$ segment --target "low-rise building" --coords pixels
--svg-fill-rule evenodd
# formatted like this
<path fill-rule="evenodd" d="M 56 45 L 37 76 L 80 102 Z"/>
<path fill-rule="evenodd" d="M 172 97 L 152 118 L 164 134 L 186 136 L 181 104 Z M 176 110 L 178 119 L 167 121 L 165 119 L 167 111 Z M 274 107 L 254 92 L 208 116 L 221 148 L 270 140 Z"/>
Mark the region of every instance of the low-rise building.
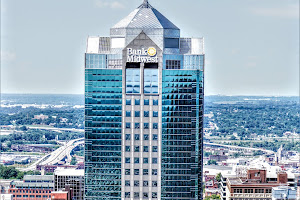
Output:
<path fill-rule="evenodd" d="M 33 119 L 41 120 L 45 120 L 49 118 L 47 115 L 39 114 L 41 115 L 34 115 L 34 118 Z"/>
<path fill-rule="evenodd" d="M 59 168 L 55 170 L 54 175 L 54 187 L 55 191 L 70 191 L 71 194 L 71 198 L 75 200 L 83 200 L 84 196 L 84 170 L 82 169 L 69 169 Z"/>
<path fill-rule="evenodd" d="M 51 175 L 43 175 L 45 176 L 39 175 L 25 175 L 23 181 L 12 181 L 8 193 L 13 195 L 13 200 L 29 200 L 27 199 L 36 200 L 47 200 L 51 198 L 51 192 L 53 191 L 54 187 L 54 177 Z"/>
<path fill-rule="evenodd" d="M 243 177 L 229 178 L 227 180 L 226 199 L 229 200 L 241 200 L 239 199 L 255 200 L 259 199 L 270 200 L 272 199 L 272 188 L 284 185 L 287 186 L 288 184 L 288 178 L 287 173 L 283 172 L 277 172 L 277 180 L 267 180 L 267 170 L 263 169 L 251 169 L 247 171 L 247 177 Z"/>
<path fill-rule="evenodd" d="M 294 188 L 286 186 L 281 186 L 277 187 L 273 187 L 272 192 L 272 200 L 287 200 L 285 199 L 292 200 L 296 200 L 297 198 L 297 190 Z"/>
<path fill-rule="evenodd" d="M 228 158 L 228 156 L 224 155 L 210 155 L 209 158 L 209 160 L 216 160 L 218 162 L 226 161 Z"/>

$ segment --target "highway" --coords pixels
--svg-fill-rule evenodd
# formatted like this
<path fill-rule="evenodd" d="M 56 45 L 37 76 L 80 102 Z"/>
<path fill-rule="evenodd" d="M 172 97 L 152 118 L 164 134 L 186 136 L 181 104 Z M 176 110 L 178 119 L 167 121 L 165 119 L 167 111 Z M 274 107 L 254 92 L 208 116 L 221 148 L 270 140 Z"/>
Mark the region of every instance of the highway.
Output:
<path fill-rule="evenodd" d="M 259 148 L 243 147 L 238 146 L 226 145 L 214 143 L 210 143 L 204 142 L 204 145 L 211 146 L 223 147 L 231 149 L 241 150 L 248 151 L 259 151 L 259 150 L 268 154 L 274 154 L 275 152 L 273 151 Z"/>
<path fill-rule="evenodd" d="M 72 140 L 68 142 L 63 146 L 62 146 L 49 154 L 46 155 L 28 167 L 23 169 L 19 169 L 22 171 L 29 171 L 36 170 L 37 165 L 52 165 L 56 164 L 60 161 L 67 157 L 66 163 L 67 162 L 69 164 L 72 158 L 70 154 L 72 150 L 76 147 L 81 144 L 84 144 L 84 138 L 80 138 L 78 139 Z"/>

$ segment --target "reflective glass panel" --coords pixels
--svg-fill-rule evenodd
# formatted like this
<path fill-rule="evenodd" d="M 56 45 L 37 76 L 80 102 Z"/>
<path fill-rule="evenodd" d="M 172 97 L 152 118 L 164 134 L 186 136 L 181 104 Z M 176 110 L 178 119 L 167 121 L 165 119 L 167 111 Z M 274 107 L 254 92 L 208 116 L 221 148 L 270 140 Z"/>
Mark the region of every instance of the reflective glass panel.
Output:
<path fill-rule="evenodd" d="M 147 94 L 157 94 L 158 92 L 158 69 L 144 69 L 144 93 Z"/>
<path fill-rule="evenodd" d="M 140 93 L 140 69 L 138 68 L 127 68 L 126 71 L 126 93 Z"/>

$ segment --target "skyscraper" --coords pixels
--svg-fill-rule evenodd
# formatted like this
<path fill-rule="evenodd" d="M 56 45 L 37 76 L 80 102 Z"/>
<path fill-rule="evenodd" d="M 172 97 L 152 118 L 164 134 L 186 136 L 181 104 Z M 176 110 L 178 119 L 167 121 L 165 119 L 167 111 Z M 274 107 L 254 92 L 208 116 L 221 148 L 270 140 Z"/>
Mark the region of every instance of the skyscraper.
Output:
<path fill-rule="evenodd" d="M 87 42 L 85 76 L 85 96 L 86 100 L 85 117 L 86 121 L 85 144 L 85 199 L 90 200 L 157 199 L 166 200 L 187 199 L 191 200 L 202 199 L 202 163 L 203 141 L 202 133 L 203 113 L 203 81 L 204 57 L 203 38 L 180 38 L 180 29 L 153 7 L 145 0 L 140 6 L 110 29 L 110 37 L 89 37 Z"/>

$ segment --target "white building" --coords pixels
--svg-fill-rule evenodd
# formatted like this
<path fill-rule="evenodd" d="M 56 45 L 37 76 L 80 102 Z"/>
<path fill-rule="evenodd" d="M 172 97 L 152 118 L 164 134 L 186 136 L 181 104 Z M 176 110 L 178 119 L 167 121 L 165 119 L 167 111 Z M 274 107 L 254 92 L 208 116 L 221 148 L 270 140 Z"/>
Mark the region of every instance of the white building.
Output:
<path fill-rule="evenodd" d="M 272 200 L 296 200 L 297 198 L 297 190 L 295 188 L 284 186 L 280 186 L 278 187 L 274 187 L 272 190 Z"/>

